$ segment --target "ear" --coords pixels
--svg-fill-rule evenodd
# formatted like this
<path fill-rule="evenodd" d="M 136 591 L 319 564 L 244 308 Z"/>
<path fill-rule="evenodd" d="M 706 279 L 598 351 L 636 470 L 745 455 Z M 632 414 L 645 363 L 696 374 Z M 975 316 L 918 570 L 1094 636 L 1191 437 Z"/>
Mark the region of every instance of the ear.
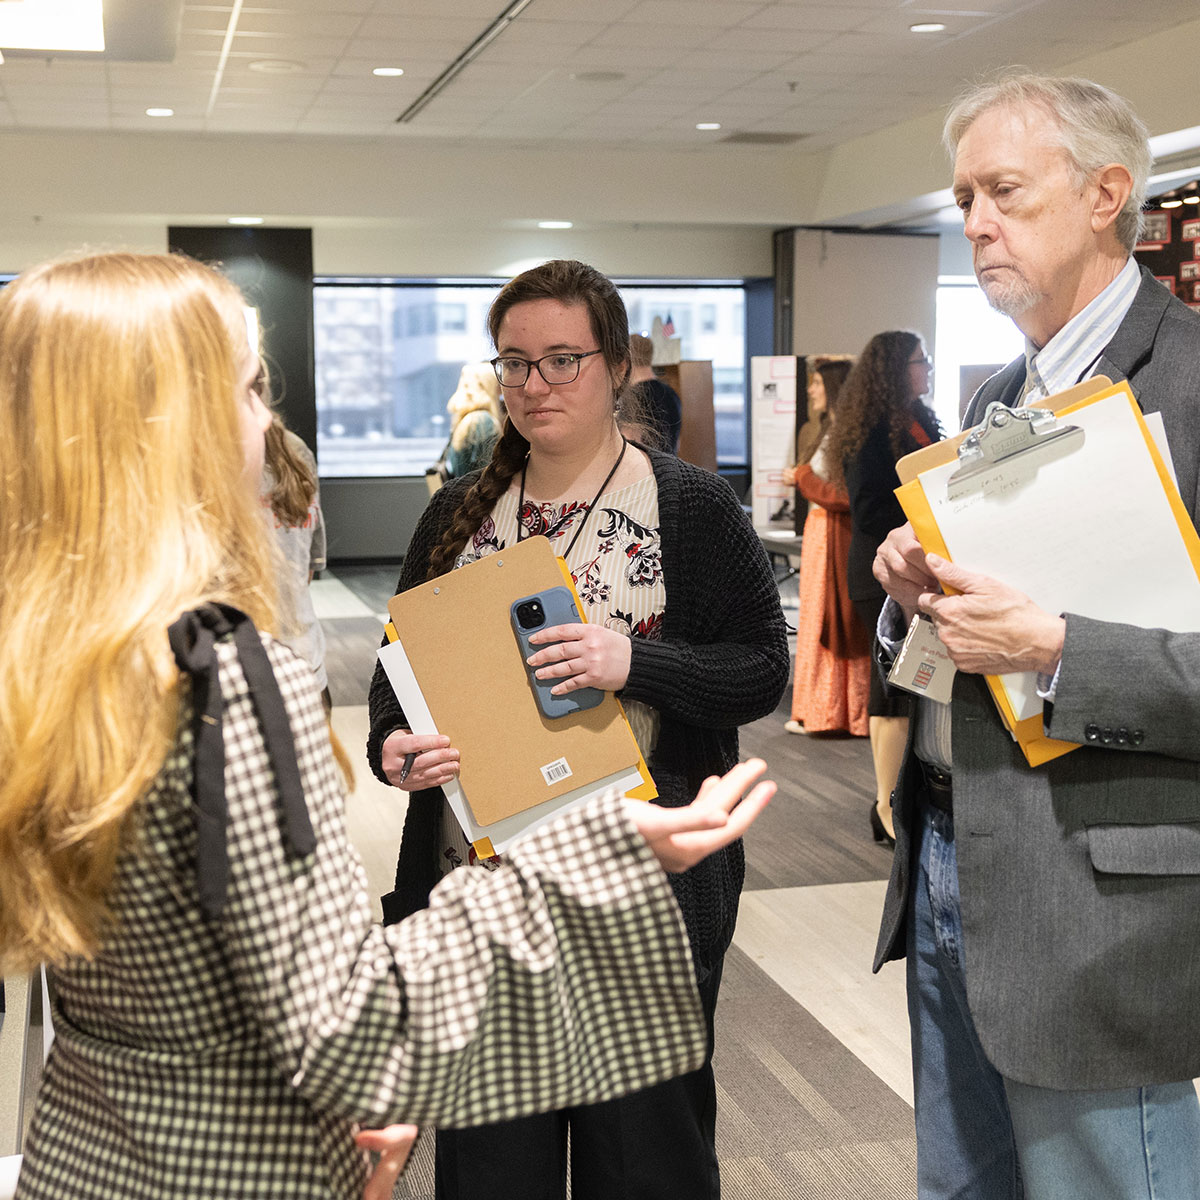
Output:
<path fill-rule="evenodd" d="M 628 382 L 630 376 L 632 372 L 632 359 L 628 354 L 624 359 L 621 369 L 610 371 L 610 378 L 612 382 L 614 390 L 614 394 L 619 394 Z"/>
<path fill-rule="evenodd" d="M 1111 163 L 1100 169 L 1093 179 L 1094 191 L 1091 214 L 1091 222 L 1094 232 L 1099 233 L 1113 225 L 1124 208 L 1132 191 L 1132 176 L 1128 169 L 1121 164 Z"/>

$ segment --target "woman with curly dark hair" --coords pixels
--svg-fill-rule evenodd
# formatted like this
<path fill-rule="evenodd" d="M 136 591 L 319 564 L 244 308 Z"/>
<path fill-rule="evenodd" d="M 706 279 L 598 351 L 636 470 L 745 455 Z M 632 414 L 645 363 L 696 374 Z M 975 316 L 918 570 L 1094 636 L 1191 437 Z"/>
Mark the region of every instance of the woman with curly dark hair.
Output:
<path fill-rule="evenodd" d="M 773 711 L 788 679 L 788 650 L 777 588 L 764 551 L 730 486 L 714 474 L 625 440 L 618 421 L 625 418 L 631 364 L 627 314 L 617 289 L 602 273 L 577 261 L 552 261 L 520 274 L 501 290 L 488 315 L 507 412 L 502 433 L 486 470 L 448 482 L 435 494 L 413 534 L 397 588 L 401 591 L 532 536 L 545 536 L 572 572 L 587 623 L 541 631 L 530 664 L 562 694 L 586 685 L 619 694 L 664 806 L 686 804 L 710 775 L 727 770 L 738 758 L 738 727 Z M 716 1089 L 710 1060 L 688 1075 L 605 1104 L 581 1105 L 501 1124 L 437 1131 L 435 1188 L 438 1200 L 488 1195 L 557 1200 L 565 1198 L 568 1134 L 574 1200 L 650 1195 L 659 1200 L 717 1200 L 719 1187 L 714 1139 Z M 489 867 L 474 858 L 440 788 L 457 775 L 459 753 L 445 738 L 414 736 L 381 669 L 371 684 L 368 760 L 378 778 L 410 792 L 395 891 L 385 898 L 385 916 L 396 919 L 427 904 L 429 889 L 441 874 Z M 699 989 L 710 1032 L 725 951 L 732 937 L 744 872 L 743 848 L 737 843 L 672 879 L 691 943 Z"/>
<path fill-rule="evenodd" d="M 933 365 L 920 335 L 911 331 L 888 331 L 875 335 L 866 345 L 842 388 L 827 454 L 835 472 L 842 472 L 850 501 L 852 524 L 848 572 L 849 594 L 867 630 L 873 632 L 886 596 L 871 571 L 876 550 L 891 530 L 906 522 L 893 490 L 900 485 L 894 464 L 903 456 L 941 438 L 942 432 L 933 412 L 921 400 L 929 391 Z M 877 793 L 869 815 L 875 841 L 894 845 L 890 802 L 907 736 L 909 701 L 905 693 L 887 692 L 877 670 L 872 672 L 868 711 Z"/>

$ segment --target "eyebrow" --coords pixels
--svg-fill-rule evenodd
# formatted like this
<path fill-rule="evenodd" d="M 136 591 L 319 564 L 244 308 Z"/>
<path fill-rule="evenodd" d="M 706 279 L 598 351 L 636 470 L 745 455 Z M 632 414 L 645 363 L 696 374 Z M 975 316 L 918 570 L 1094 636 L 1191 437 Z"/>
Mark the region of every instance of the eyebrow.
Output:
<path fill-rule="evenodd" d="M 564 353 L 577 353 L 581 351 L 576 344 L 564 343 L 558 343 L 547 348 L 545 354 Z M 503 356 L 511 355 L 516 356 L 525 353 L 518 347 L 506 347 L 498 349 L 498 355 Z"/>

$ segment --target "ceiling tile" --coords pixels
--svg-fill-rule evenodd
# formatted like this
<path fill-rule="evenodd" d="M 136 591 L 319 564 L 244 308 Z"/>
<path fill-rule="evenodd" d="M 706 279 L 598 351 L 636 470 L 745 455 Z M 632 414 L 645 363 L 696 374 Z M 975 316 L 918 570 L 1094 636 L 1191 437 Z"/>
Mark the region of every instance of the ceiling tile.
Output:
<path fill-rule="evenodd" d="M 692 3 L 687 0 L 645 0 L 624 15 L 623 22 L 632 24 L 673 25 L 681 29 L 699 25 L 729 28 L 739 24 L 750 15 L 745 5 L 721 0 L 705 0 L 701 3 Z"/>

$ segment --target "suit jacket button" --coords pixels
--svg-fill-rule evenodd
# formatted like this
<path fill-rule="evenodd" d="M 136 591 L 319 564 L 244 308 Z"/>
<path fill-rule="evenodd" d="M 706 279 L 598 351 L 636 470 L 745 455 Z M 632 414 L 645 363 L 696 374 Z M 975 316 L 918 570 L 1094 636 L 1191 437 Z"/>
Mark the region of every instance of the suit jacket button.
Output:
<path fill-rule="evenodd" d="M 1144 732 L 1135 728 L 1130 734 L 1129 741 L 1134 746 L 1139 746 L 1144 741 Z"/>
<path fill-rule="evenodd" d="M 1116 739 L 1117 743 L 1123 745 L 1129 743 L 1129 732 L 1127 728 L 1121 727 L 1116 732 Z"/>
<path fill-rule="evenodd" d="M 1105 727 L 1101 733 L 1101 739 L 1104 744 L 1111 744 L 1114 740 L 1114 733 L 1112 729 Z"/>
<path fill-rule="evenodd" d="M 1087 741 L 1092 742 L 1098 741 L 1100 737 L 1100 727 L 1093 723 L 1085 726 L 1084 734 Z"/>

